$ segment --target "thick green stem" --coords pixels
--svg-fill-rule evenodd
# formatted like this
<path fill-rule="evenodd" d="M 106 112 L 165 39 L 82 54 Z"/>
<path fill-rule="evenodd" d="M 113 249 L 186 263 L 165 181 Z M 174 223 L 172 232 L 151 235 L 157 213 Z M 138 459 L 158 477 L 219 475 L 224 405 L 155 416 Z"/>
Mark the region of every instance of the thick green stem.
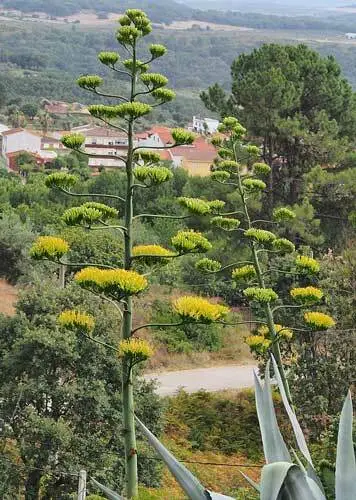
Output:
<path fill-rule="evenodd" d="M 124 357 L 122 361 L 122 392 L 124 433 L 125 455 L 126 477 L 126 498 L 131 499 L 138 496 L 137 452 L 135 426 L 134 413 L 133 382 L 133 377 L 131 364 L 128 358 Z M 127 186 L 125 209 L 125 224 L 126 230 L 124 234 L 124 266 L 127 270 L 131 269 L 132 257 L 132 237 L 133 215 L 133 191 L 132 187 L 134 183 L 133 167 L 134 131 L 133 119 L 130 119 L 128 127 L 128 148 L 126 164 Z M 132 331 L 132 298 L 128 295 L 125 299 L 126 304 L 123 312 L 122 329 L 122 338 L 127 339 L 131 337 Z M 130 102 L 134 101 L 136 82 L 136 51 L 134 46 L 133 55 L 133 63 L 131 83 L 131 95 Z"/>

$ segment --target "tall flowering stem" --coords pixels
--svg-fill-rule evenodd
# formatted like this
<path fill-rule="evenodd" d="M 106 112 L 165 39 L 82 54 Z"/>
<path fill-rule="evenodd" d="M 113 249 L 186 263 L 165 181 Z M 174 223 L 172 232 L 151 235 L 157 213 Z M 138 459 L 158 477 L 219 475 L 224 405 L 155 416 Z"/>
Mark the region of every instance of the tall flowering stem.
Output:
<path fill-rule="evenodd" d="M 232 280 L 239 285 L 248 301 L 257 304 L 264 313 L 261 319 L 264 324 L 256 328 L 255 333 L 245 340 L 257 357 L 266 356 L 272 353 L 277 363 L 286 394 L 290 404 L 292 399 L 281 355 L 280 343 L 290 341 L 293 336 L 292 329 L 275 323 L 275 313 L 281 309 L 310 307 L 322 299 L 323 295 L 322 291 L 312 286 L 291 289 L 290 296 L 298 304 L 283 304 L 277 292 L 271 288 L 267 281 L 268 271 L 266 264 L 273 255 L 295 254 L 295 246 L 291 241 L 276 234 L 269 229 L 272 227 L 280 229 L 296 216 L 289 207 L 276 207 L 273 212 L 273 220 L 252 220 L 248 199 L 260 196 L 267 186 L 262 178 L 270 173 L 269 165 L 257 162 L 261 152 L 258 147 L 246 144 L 244 137 L 246 131 L 236 118 L 227 116 L 219 126 L 219 134 L 212 138 L 212 143 L 218 147 L 218 155 L 212 167 L 211 177 L 215 181 L 237 191 L 240 200 L 241 210 L 212 218 L 211 222 L 223 231 L 237 231 L 250 248 L 251 261 L 236 263 L 232 273 Z M 335 323 L 329 316 L 317 312 L 307 312 L 304 316 L 304 324 L 309 328 L 319 329 L 332 327 Z M 295 255 L 295 275 L 317 274 L 320 265 L 312 258 L 302 255 Z M 197 263 L 197 269 L 207 273 L 218 273 L 234 266 L 228 265 L 222 267 L 219 262 L 205 258 Z"/>
<path fill-rule="evenodd" d="M 133 203 L 137 190 L 144 188 L 151 188 L 172 179 L 172 171 L 160 164 L 160 155 L 148 148 L 142 149 L 135 143 L 136 122 L 151 112 L 153 108 L 173 100 L 176 94 L 166 87 L 168 79 L 161 74 L 148 72 L 150 63 L 166 54 L 166 47 L 156 44 L 149 45 L 149 55 L 141 55 L 145 60 L 139 60 L 140 41 L 152 31 L 151 23 L 145 13 L 137 9 L 128 9 L 120 19 L 116 38 L 128 59 L 122 60 L 117 52 L 101 52 L 98 57 L 100 62 L 110 70 L 129 80 L 129 91 L 127 95 L 109 93 L 102 89 L 104 79 L 96 75 L 81 76 L 76 83 L 86 91 L 118 101 L 115 105 L 89 105 L 89 112 L 93 117 L 127 136 L 127 153 L 117 157 L 123 164 L 127 179 L 125 199 L 117 194 L 79 193 L 73 191 L 77 182 L 75 176 L 62 172 L 50 174 L 45 181 L 48 187 L 57 189 L 71 196 L 94 198 L 100 202 L 89 201 L 78 207 L 70 208 L 63 214 L 62 219 L 67 225 L 84 227 L 89 230 L 110 229 L 118 230 L 124 241 L 123 269 L 116 269 L 91 263 L 71 264 L 82 269 L 73 276 L 78 285 L 109 301 L 121 312 L 121 337 L 118 341 L 118 347 L 109 346 L 88 332 L 87 322 L 80 313 L 67 313 L 61 319 L 63 324 L 75 328 L 89 339 L 117 352 L 122 364 L 122 388 L 123 432 L 125 448 L 126 482 L 125 497 L 130 499 L 138 496 L 137 453 L 134 412 L 133 369 L 136 364 L 147 359 L 152 351 L 149 345 L 134 336 L 137 331 L 146 325 L 133 329 L 133 296 L 143 292 L 148 285 L 147 279 L 134 270 L 136 262 L 147 265 L 164 264 L 168 258 L 175 258 L 187 253 L 196 253 L 206 251 L 211 247 L 208 241 L 198 233 L 179 234 L 171 241 L 173 249 L 150 245 L 133 246 L 133 223 L 135 218 L 144 217 L 148 214 L 134 214 Z M 35 244 L 31 252 L 33 258 L 51 260 L 61 265 L 71 265 L 66 256 L 70 249 L 67 243 L 57 237 L 42 237 Z M 88 156 L 96 156 L 85 151 L 85 136 L 75 133 L 65 135 L 61 142 L 68 148 Z M 193 133 L 175 128 L 172 132 L 173 142 L 170 147 L 191 144 L 195 138 Z M 102 204 L 103 200 L 108 200 L 113 206 Z M 124 222 L 113 222 L 121 217 Z M 150 213 L 148 217 L 160 217 Z M 84 324 L 78 329 L 79 321 Z"/>

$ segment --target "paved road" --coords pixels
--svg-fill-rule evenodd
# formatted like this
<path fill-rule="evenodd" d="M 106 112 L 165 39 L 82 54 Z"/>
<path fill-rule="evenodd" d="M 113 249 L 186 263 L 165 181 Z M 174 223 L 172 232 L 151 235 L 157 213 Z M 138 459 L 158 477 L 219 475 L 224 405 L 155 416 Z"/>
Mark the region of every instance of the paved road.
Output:
<path fill-rule="evenodd" d="M 187 392 L 191 393 L 203 389 L 210 391 L 217 391 L 225 389 L 239 389 L 253 386 L 253 373 L 254 365 L 233 365 L 217 367 L 167 372 L 161 373 L 151 373 L 145 375 L 146 380 L 156 379 L 158 383 L 157 391 L 160 396 L 165 396 L 174 394 L 179 388 L 183 387 Z"/>

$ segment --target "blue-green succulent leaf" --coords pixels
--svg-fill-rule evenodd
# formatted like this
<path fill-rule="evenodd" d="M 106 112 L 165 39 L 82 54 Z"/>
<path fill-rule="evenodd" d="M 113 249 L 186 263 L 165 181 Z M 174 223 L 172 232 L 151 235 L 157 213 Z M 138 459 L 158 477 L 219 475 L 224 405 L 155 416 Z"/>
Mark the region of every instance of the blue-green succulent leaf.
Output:
<path fill-rule="evenodd" d="M 353 410 L 350 390 L 344 403 L 340 418 L 337 447 L 335 482 L 335 486 L 336 500 L 352 499 L 356 499 L 356 467 L 352 433 L 353 415 Z"/>
<path fill-rule="evenodd" d="M 272 398 L 272 394 L 270 378 L 270 363 L 269 360 L 266 367 L 264 387 L 262 388 L 260 381 L 256 374 L 254 372 L 255 384 L 255 393 L 256 405 L 265 456 L 267 463 L 280 462 L 292 462 L 291 457 L 281 434 L 277 421 Z"/>

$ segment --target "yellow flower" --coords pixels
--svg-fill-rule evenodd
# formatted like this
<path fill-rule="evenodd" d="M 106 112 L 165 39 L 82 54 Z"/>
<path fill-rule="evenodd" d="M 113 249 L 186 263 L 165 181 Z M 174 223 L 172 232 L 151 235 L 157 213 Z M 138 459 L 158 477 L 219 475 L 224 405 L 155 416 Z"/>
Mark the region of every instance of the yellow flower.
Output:
<path fill-rule="evenodd" d="M 297 268 L 302 272 L 315 274 L 319 272 L 320 268 L 320 266 L 318 262 L 314 259 L 310 257 L 302 255 L 298 255 L 295 262 Z"/>
<path fill-rule="evenodd" d="M 165 260 L 165 258 L 174 256 L 175 255 L 172 251 L 158 245 L 138 245 L 133 248 L 132 253 L 134 257 L 139 257 L 141 261 L 148 263 L 146 264 L 154 263 L 161 260 Z"/>
<path fill-rule="evenodd" d="M 75 329 L 78 329 L 87 333 L 89 333 L 93 331 L 95 324 L 93 316 L 79 311 L 73 310 L 64 310 L 58 317 L 58 323 L 64 327 Z"/>
<path fill-rule="evenodd" d="M 304 319 L 305 321 L 312 329 L 317 330 L 326 330 L 335 326 L 335 322 L 333 318 L 330 316 L 326 314 L 319 312 L 306 312 L 304 315 Z"/>
<path fill-rule="evenodd" d="M 251 335 L 245 339 L 246 344 L 252 349 L 250 350 L 264 351 L 269 348 L 272 343 L 271 340 L 267 339 L 264 337 L 260 335 Z"/>
<path fill-rule="evenodd" d="M 198 321 L 206 323 L 210 323 L 221 319 L 228 314 L 229 308 L 225 306 L 217 304 L 214 304 L 201 297 L 195 296 L 184 296 L 177 299 L 173 304 L 175 312 L 185 320 Z"/>
<path fill-rule="evenodd" d="M 130 358 L 131 362 L 134 364 L 147 359 L 152 356 L 153 350 L 151 346 L 148 342 L 143 339 L 135 338 L 131 338 L 120 341 L 119 346 L 119 355 L 122 357 L 126 357 Z"/>
<path fill-rule="evenodd" d="M 274 324 L 275 330 L 278 337 L 281 337 L 289 340 L 293 337 L 293 333 L 292 330 L 286 327 L 279 324 Z M 258 334 L 264 337 L 269 337 L 270 335 L 269 327 L 267 325 L 263 325 L 258 328 Z"/>
<path fill-rule="evenodd" d="M 120 298 L 126 295 L 134 295 L 144 290 L 148 285 L 147 279 L 136 272 L 122 269 L 101 269 L 93 267 L 89 267 L 81 270 L 74 277 L 75 281 L 84 288 L 94 289 L 95 290 L 114 297 L 115 299 Z"/>
<path fill-rule="evenodd" d="M 244 265 L 244 266 L 237 268 L 235 268 L 232 272 L 232 278 L 236 280 L 248 280 L 256 276 L 256 271 L 254 266 L 252 265 Z"/>
<path fill-rule="evenodd" d="M 279 324 L 275 324 L 275 329 L 278 336 L 286 339 L 289 340 L 293 337 L 293 332 L 290 328 L 283 326 Z"/>
<path fill-rule="evenodd" d="M 319 289 L 315 287 L 311 286 L 307 286 L 309 287 L 299 288 L 294 288 L 290 290 L 290 294 L 292 297 L 294 299 L 301 303 L 313 303 L 319 301 L 323 296 L 323 292 Z"/>
<path fill-rule="evenodd" d="M 51 260 L 58 260 L 69 251 L 70 248 L 67 242 L 61 238 L 49 236 L 40 236 L 34 243 L 30 250 L 30 254 L 32 258 L 37 259 L 45 258 Z"/>

